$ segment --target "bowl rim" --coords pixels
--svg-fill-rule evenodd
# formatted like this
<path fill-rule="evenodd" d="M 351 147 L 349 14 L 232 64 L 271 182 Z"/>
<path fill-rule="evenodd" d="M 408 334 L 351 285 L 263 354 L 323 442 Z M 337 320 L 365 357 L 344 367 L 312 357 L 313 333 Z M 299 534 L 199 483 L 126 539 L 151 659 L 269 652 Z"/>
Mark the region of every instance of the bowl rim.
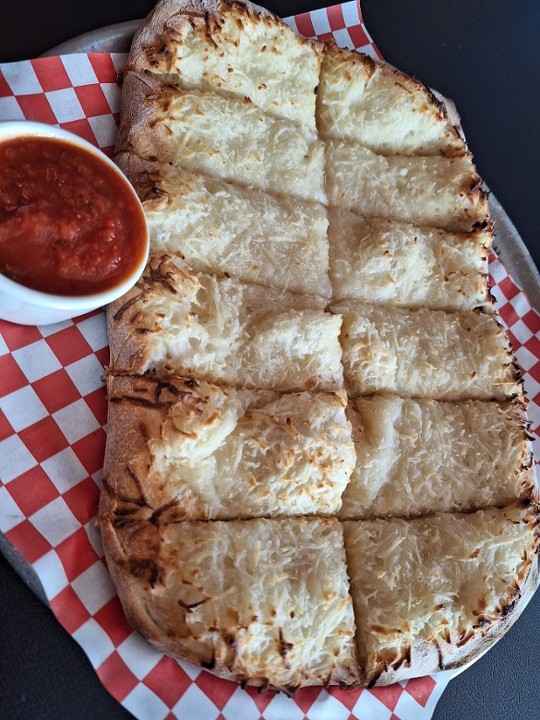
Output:
<path fill-rule="evenodd" d="M 43 292 L 24 285 L 7 277 L 0 270 L 0 292 L 22 301 L 45 308 L 76 311 L 96 308 L 108 304 L 128 291 L 138 280 L 147 264 L 150 243 L 148 221 L 141 202 L 134 188 L 124 174 L 112 160 L 93 144 L 73 133 L 57 126 L 30 120 L 0 120 L 0 144 L 11 139 L 23 137 L 42 137 L 56 139 L 86 150 L 114 171 L 127 187 L 140 209 L 145 231 L 145 250 L 140 261 L 122 282 L 110 288 L 89 294 L 65 295 Z"/>

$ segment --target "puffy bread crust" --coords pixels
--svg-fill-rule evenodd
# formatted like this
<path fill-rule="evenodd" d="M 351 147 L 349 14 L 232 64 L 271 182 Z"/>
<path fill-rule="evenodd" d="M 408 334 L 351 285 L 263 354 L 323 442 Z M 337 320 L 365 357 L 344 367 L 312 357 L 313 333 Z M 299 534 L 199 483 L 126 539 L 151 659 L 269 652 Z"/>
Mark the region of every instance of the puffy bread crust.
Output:
<path fill-rule="evenodd" d="M 351 210 L 367 217 L 376 217 L 459 232 L 467 232 L 477 225 L 486 223 L 489 219 L 486 193 L 469 154 L 449 158 L 438 156 L 427 157 L 394 155 L 385 156 L 376 154 L 367 148 L 352 142 L 330 139 L 326 143 L 326 189 L 330 205 Z"/>
<path fill-rule="evenodd" d="M 155 75 L 129 72 L 123 81 L 120 129 L 115 152 L 132 152 L 144 159 L 177 165 L 189 170 L 255 187 L 261 190 L 291 195 L 312 201 L 325 202 L 324 181 L 324 146 L 313 131 L 287 120 L 267 115 L 248 100 L 225 97 L 193 90 L 185 90 L 170 82 L 160 81 Z"/>
<path fill-rule="evenodd" d="M 113 494 L 114 516 L 148 520 L 158 514 L 162 521 L 245 518 L 262 516 L 335 515 L 341 504 L 341 497 L 356 460 L 350 424 L 345 415 L 346 393 L 301 393 L 287 394 L 220 387 L 192 379 L 123 377 L 108 378 L 109 426 L 104 469 L 106 492 Z"/>
<path fill-rule="evenodd" d="M 114 525 L 106 514 L 100 521 L 107 559 L 129 622 L 159 649 L 178 658 L 201 664 L 219 676 L 261 687 L 268 687 L 289 692 L 308 685 L 338 683 L 344 686 L 358 685 L 359 675 L 354 638 L 355 629 L 352 602 L 349 593 L 341 526 L 336 520 L 311 519 L 255 520 L 205 523 L 189 522 L 166 524 L 125 520 Z"/>
<path fill-rule="evenodd" d="M 246 189 L 218 179 L 204 176 L 167 165 L 145 161 L 130 153 L 122 153 L 114 158 L 134 186 L 143 202 L 150 230 L 151 253 L 181 254 L 196 272 L 209 272 L 218 276 L 229 276 L 289 291 L 331 297 L 331 289 L 328 270 L 327 212 L 322 205 Z"/>
<path fill-rule="evenodd" d="M 345 521 L 344 531 L 348 568 L 358 630 L 357 639 L 361 664 L 366 666 L 367 685 L 384 685 L 462 665 L 477 658 L 505 633 L 517 618 L 535 589 L 538 581 L 537 535 L 538 509 L 525 503 L 517 503 L 503 508 L 492 508 L 465 515 L 440 514 L 427 518 L 408 520 Z"/>
<path fill-rule="evenodd" d="M 242 283 L 234 278 L 216 278 L 209 275 L 193 273 L 180 259 L 164 255 L 152 257 L 139 283 L 124 296 L 110 305 L 107 310 L 112 370 L 118 374 L 151 373 L 184 375 L 221 384 L 282 391 L 335 390 L 344 386 L 339 335 L 342 318 L 324 312 L 325 300 L 312 296 L 304 296 Z"/>
<path fill-rule="evenodd" d="M 487 254 L 493 240 L 493 231 L 491 225 L 468 233 L 449 233 L 442 230 L 360 216 L 347 210 L 331 208 L 329 213 L 330 272 L 335 300 L 351 299 L 411 308 L 422 307 L 447 310 L 463 310 L 481 306 L 491 307 L 491 301 L 487 280 Z"/>
<path fill-rule="evenodd" d="M 445 106 L 428 87 L 411 76 L 359 52 L 338 48 L 328 42 L 325 46 L 317 97 L 317 124 L 321 136 L 357 142 L 380 154 L 421 155 L 458 155 L 466 152 L 466 145 L 460 134 L 455 117 L 450 118 Z"/>
<path fill-rule="evenodd" d="M 341 337 L 346 386 L 352 397 L 381 392 L 387 392 L 409 397 L 451 400 L 480 399 L 502 399 L 521 394 L 520 376 L 512 354 L 507 335 L 493 314 L 472 310 L 448 313 L 444 311 L 421 309 L 412 310 L 348 301 L 332 306 L 331 310 L 340 314 L 344 320 Z"/>
<path fill-rule="evenodd" d="M 135 35 L 128 62 L 128 69 L 158 73 L 174 74 L 175 81 L 187 88 L 248 98 L 265 112 L 292 120 L 315 130 L 315 90 L 318 83 L 321 58 L 321 46 L 300 36 L 275 16 L 264 9 L 247 2 L 228 2 L 224 0 L 162 0 Z"/>
<path fill-rule="evenodd" d="M 453 403 L 430 400 L 418 401 L 391 396 L 371 396 L 350 400 L 347 413 L 352 425 L 357 457 L 357 463 L 343 497 L 341 518 L 356 519 L 390 516 L 401 517 L 426 515 L 436 512 L 459 512 L 509 504 L 519 498 L 530 499 L 536 496 L 525 406 L 522 399 L 501 402 L 491 401 L 468 401 Z"/>

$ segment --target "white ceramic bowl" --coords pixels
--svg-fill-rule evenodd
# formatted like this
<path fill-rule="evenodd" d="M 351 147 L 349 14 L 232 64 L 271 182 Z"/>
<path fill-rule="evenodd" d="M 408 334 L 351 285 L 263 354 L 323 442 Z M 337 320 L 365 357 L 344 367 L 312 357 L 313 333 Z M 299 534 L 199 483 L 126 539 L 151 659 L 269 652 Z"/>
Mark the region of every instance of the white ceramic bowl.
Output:
<path fill-rule="evenodd" d="M 143 271 L 148 259 L 149 247 L 149 238 L 148 227 L 144 218 L 146 247 L 140 261 L 123 281 L 112 288 L 92 294 L 71 296 L 50 294 L 29 288 L 10 279 L 0 273 L 0 318 L 12 322 L 27 325 L 44 325 L 51 324 L 79 316 L 103 306 L 123 295 L 136 283 Z M 128 180 L 112 161 L 93 145 L 72 133 L 51 125 L 29 121 L 0 121 L 0 143 L 19 137 L 45 137 L 59 139 L 89 152 L 115 171 L 129 189 L 135 200 L 140 205 L 138 197 Z"/>

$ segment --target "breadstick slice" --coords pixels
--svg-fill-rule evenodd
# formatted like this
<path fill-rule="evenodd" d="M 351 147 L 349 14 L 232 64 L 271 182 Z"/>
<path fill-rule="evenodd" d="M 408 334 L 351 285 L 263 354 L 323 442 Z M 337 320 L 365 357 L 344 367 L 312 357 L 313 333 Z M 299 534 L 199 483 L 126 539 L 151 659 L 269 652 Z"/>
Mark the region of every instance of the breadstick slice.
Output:
<path fill-rule="evenodd" d="M 302 393 L 282 394 L 277 392 L 228 388 L 186 378 L 169 377 L 161 378 L 110 376 L 108 381 L 109 423 L 104 470 L 106 490 L 116 511 L 125 511 L 130 517 L 148 519 L 163 511 L 169 520 L 194 520 L 305 515 L 335 515 L 341 505 L 341 497 L 355 464 L 356 457 L 349 422 L 345 414 L 346 393 Z"/>
<path fill-rule="evenodd" d="M 112 371 L 118 374 L 175 374 L 232 386 L 287 391 L 334 390 L 344 387 L 339 338 L 341 317 L 324 312 L 326 301 L 316 296 L 305 296 L 243 283 L 235 278 L 218 278 L 204 274 L 195 274 L 182 260 L 165 255 L 152 257 L 139 283 L 124 296 L 107 307 Z"/>
<path fill-rule="evenodd" d="M 303 518 L 276 520 L 260 519 L 224 522 L 188 522 L 161 524 L 104 516 L 101 525 L 108 564 L 130 623 L 160 650 L 210 669 L 216 675 L 260 687 L 274 688 L 290 693 L 301 687 L 337 683 L 345 687 L 359 684 L 359 673 L 354 640 L 355 626 L 346 568 L 342 529 L 336 520 Z"/>

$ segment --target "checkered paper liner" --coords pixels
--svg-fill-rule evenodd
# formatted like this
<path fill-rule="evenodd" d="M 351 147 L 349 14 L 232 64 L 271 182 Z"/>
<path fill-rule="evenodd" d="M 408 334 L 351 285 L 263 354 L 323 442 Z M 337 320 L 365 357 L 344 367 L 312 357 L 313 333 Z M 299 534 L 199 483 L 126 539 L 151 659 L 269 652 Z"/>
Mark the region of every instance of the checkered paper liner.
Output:
<path fill-rule="evenodd" d="M 381 688 L 352 690 L 311 688 L 300 691 L 293 697 L 247 688 L 217 678 L 195 666 L 173 660 L 156 651 L 128 626 L 105 565 L 99 532 L 94 521 L 100 490 L 107 421 L 103 369 L 108 361 L 108 343 L 103 310 L 49 327 L 26 327 L 0 321 L 0 528 L 36 571 L 52 609 L 62 625 L 83 648 L 108 691 L 137 718 L 148 720 L 321 720 L 428 720 L 453 671 L 446 672 Z M 126 55 L 101 53 L 68 55 L 0 65 L 0 120 L 28 119 L 57 124 L 86 138 L 110 155 L 114 146 L 119 99 L 116 75 Z M 503 323 L 507 327 L 525 379 L 533 437 L 540 443 L 540 317 L 508 274 L 498 257 L 491 253 L 489 265 L 492 287 Z M 286 21 L 307 37 L 335 38 L 338 44 L 380 57 L 363 24 L 359 4 L 352 2 L 299 15 Z"/>

